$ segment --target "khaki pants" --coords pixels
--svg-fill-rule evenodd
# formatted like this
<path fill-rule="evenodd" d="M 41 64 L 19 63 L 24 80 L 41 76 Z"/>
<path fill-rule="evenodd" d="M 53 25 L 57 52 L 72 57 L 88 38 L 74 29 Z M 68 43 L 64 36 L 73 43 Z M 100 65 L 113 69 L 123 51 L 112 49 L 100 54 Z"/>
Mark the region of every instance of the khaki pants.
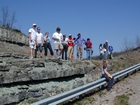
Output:
<path fill-rule="evenodd" d="M 83 46 L 77 46 L 77 59 L 82 59 L 82 49 L 83 51 L 82 47 Z"/>
<path fill-rule="evenodd" d="M 69 46 L 68 49 L 68 58 L 71 59 L 72 59 L 73 50 L 73 46 Z"/>

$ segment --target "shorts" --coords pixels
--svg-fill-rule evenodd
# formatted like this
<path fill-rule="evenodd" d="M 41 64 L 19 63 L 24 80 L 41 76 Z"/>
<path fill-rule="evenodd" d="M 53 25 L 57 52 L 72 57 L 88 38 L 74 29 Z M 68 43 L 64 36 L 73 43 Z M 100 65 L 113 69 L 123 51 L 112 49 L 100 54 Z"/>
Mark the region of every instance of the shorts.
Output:
<path fill-rule="evenodd" d="M 43 50 L 43 47 L 41 43 L 38 43 L 38 47 L 37 45 L 36 48 L 37 52 L 38 50 L 41 51 Z"/>
<path fill-rule="evenodd" d="M 60 43 L 54 43 L 54 49 L 56 50 L 63 49 L 63 45 Z"/>
<path fill-rule="evenodd" d="M 34 40 L 32 41 L 33 42 L 29 41 L 29 47 L 33 49 L 36 49 L 36 44 Z"/>

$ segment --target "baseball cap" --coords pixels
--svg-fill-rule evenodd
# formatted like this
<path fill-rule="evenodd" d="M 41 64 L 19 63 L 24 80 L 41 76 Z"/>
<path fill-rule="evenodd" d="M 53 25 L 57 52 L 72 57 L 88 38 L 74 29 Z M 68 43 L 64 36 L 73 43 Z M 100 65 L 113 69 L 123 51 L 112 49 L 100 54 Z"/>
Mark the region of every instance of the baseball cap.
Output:
<path fill-rule="evenodd" d="M 107 42 L 108 42 L 108 40 L 104 41 Z"/>
<path fill-rule="evenodd" d="M 34 22 L 33 26 L 37 26 Z"/>
<path fill-rule="evenodd" d="M 69 34 L 69 36 L 72 36 L 72 34 Z"/>

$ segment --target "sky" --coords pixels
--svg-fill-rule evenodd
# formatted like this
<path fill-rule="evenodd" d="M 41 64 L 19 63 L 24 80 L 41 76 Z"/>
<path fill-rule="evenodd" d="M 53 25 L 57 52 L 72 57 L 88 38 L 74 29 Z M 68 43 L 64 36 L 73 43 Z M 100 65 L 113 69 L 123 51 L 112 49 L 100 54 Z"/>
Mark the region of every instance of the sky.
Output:
<path fill-rule="evenodd" d="M 128 39 L 128 42 L 135 42 L 136 36 L 140 36 L 140 0 L 0 0 L 0 9 L 4 7 L 8 7 L 9 13 L 15 12 L 16 13 L 15 17 L 17 21 L 18 22 L 14 23 L 13 27 L 19 29 L 23 33 L 27 35 L 28 37 L 28 32 L 29 28 L 31 28 L 33 23 L 36 23 L 38 27 L 40 27 L 43 34 L 44 36 L 45 32 L 49 32 L 49 36 L 52 37 L 53 33 L 55 32 L 57 27 L 61 27 L 61 33 L 66 35 L 71 34 L 76 38 L 78 33 L 81 33 L 81 36 L 85 39 L 90 38 L 92 42 L 93 45 L 94 55 L 99 55 L 99 44 L 103 44 L 107 39 L 109 43 L 109 45 L 113 45 L 114 51 L 115 52 L 120 52 L 124 43 L 124 40 Z M 86 56 L 86 52 L 84 50 L 84 56 Z M 2 14 L 0 10 L 0 12 L 0 17 Z M 53 43 L 52 41 L 52 45 L 53 47 Z M 0 19 L 1 21 L 1 16 Z"/>

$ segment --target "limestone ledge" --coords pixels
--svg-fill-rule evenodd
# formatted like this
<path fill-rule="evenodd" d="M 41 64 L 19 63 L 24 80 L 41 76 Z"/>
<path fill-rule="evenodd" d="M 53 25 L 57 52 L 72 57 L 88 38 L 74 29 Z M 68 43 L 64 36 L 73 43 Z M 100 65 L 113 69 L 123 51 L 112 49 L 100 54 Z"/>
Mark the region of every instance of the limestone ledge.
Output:
<path fill-rule="evenodd" d="M 0 40 L 10 42 L 19 44 L 28 45 L 29 43 L 29 41 L 28 36 L 27 36 L 24 34 L 23 33 L 15 32 L 9 29 L 0 28 Z"/>
<path fill-rule="evenodd" d="M 23 82 L 34 81 L 44 80 L 51 79 L 59 78 L 63 77 L 67 77 L 77 75 L 83 75 L 92 71 L 97 67 L 92 63 L 89 61 L 83 60 L 85 61 L 79 61 L 75 60 L 73 61 L 69 61 L 58 59 L 36 59 L 32 60 L 26 59 L 8 59 L 4 61 L 1 60 L 0 63 L 0 84 L 7 84 Z"/>

